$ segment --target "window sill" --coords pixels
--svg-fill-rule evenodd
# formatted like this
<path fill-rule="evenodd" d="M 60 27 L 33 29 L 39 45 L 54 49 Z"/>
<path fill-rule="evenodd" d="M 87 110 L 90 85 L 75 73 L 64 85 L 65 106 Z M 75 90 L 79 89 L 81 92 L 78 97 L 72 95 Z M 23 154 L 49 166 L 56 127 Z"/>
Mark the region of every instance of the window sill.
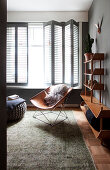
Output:
<path fill-rule="evenodd" d="M 16 86 L 8 85 L 7 88 L 12 89 L 45 89 L 49 86 L 36 86 L 38 87 L 32 86 Z"/>
<path fill-rule="evenodd" d="M 45 89 L 49 87 L 49 85 L 39 86 L 18 86 L 20 85 L 16 86 L 8 85 L 7 88 L 10 89 Z M 78 89 L 82 89 L 82 86 L 80 85 L 76 87 L 74 87 L 72 88 L 77 90 Z"/>

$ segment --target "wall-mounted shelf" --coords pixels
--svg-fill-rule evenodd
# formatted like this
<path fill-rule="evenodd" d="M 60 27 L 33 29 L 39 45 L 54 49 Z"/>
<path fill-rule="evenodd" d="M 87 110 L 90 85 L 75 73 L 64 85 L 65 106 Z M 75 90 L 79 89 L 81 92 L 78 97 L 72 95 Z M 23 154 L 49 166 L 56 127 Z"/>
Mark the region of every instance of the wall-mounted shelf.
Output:
<path fill-rule="evenodd" d="M 81 108 L 84 113 L 86 113 L 87 107 L 88 105 L 88 107 L 92 112 L 96 118 L 100 118 L 100 131 L 95 130 L 90 124 L 89 124 L 96 138 L 99 138 L 101 141 L 102 143 L 104 139 L 108 139 L 109 138 L 110 140 L 110 130 L 103 130 L 103 119 L 105 118 L 109 119 L 107 118 L 110 118 L 110 109 L 104 105 L 100 103 L 99 102 L 95 97 L 93 97 L 93 101 L 91 104 L 91 96 L 89 92 L 88 91 L 86 96 L 85 97 L 85 92 L 82 92 L 81 95 L 82 99 L 84 100 L 81 105 Z M 87 106 L 85 108 L 84 104 L 84 102 Z"/>
<path fill-rule="evenodd" d="M 90 124 L 90 126 L 96 138 L 99 138 L 102 143 L 105 138 L 110 138 L 110 130 L 106 129 L 107 130 L 104 130 L 103 125 L 103 119 L 108 118 L 110 119 L 110 109 L 101 103 L 101 91 L 104 90 L 104 84 L 102 83 L 101 76 L 104 75 L 104 68 L 102 68 L 102 64 L 101 63 L 104 59 L 104 54 L 102 53 L 97 53 L 95 54 L 90 54 L 92 55 L 91 59 L 84 62 L 85 66 L 85 74 L 84 72 L 85 77 L 84 88 L 85 86 L 85 91 L 81 93 L 81 98 L 82 96 L 83 102 L 81 104 L 81 108 L 84 113 L 86 113 L 87 109 L 89 108 L 97 120 L 97 118 L 98 118 L 100 122 L 100 130 L 98 131 L 94 129 Z M 93 90 L 98 90 L 99 92 L 99 100 L 94 97 L 93 94 Z M 95 61 L 99 62 L 99 68 L 93 68 L 94 62 Z M 97 80 L 94 81 L 94 75 L 97 76 L 99 76 L 99 82 L 95 81 Z M 87 64 L 90 64 L 91 68 L 92 69 L 88 69 L 87 67 Z M 89 76 L 89 81 L 87 80 L 87 76 Z"/>
<path fill-rule="evenodd" d="M 104 60 L 104 53 L 96 53 L 94 54 L 93 52 L 92 57 L 92 59 L 86 61 L 83 63 L 88 63 L 89 62 L 99 60 L 97 61 L 101 60 L 100 61 Z"/>
<path fill-rule="evenodd" d="M 101 113 L 103 109 L 103 113 L 106 109 L 108 111 L 109 109 L 109 118 L 110 116 L 110 109 L 104 105 L 100 103 L 99 104 L 98 98 L 97 100 L 94 96 L 93 98 L 93 102 L 91 104 L 91 97 L 89 92 L 88 91 L 86 97 L 84 92 L 82 92 L 81 95 L 82 98 L 89 108 L 93 113 L 96 118 L 98 118 L 100 114 L 100 111 Z"/>
<path fill-rule="evenodd" d="M 104 68 L 102 68 L 101 61 L 105 60 L 104 59 L 104 54 L 102 53 L 97 53 L 93 54 L 92 52 L 91 57 L 91 59 L 89 60 L 87 60 L 84 62 L 85 66 L 85 71 L 84 76 L 85 74 L 85 80 L 84 84 L 85 88 L 85 96 L 87 91 L 86 88 L 90 90 L 91 92 L 91 101 L 92 103 L 93 94 L 93 90 L 98 90 L 100 91 L 99 96 L 99 101 L 101 104 L 101 91 L 104 90 L 104 85 L 101 80 L 101 76 L 104 75 Z M 98 61 L 99 63 L 99 68 L 93 68 L 94 62 L 94 61 Z M 100 78 L 99 82 L 95 83 L 97 82 L 94 83 L 94 75 L 95 75 L 99 76 L 99 80 Z M 88 82 L 87 77 L 88 75 L 91 76 L 90 79 L 91 83 L 89 85 Z M 91 69 L 87 69 L 87 64 L 89 63 L 91 67 Z"/>
<path fill-rule="evenodd" d="M 104 84 L 95 84 L 92 86 L 87 85 L 89 84 L 85 84 L 83 85 L 91 91 L 94 90 L 104 90 Z"/>
<path fill-rule="evenodd" d="M 104 69 L 103 68 L 99 69 L 101 68 L 96 68 L 92 71 L 94 72 L 91 72 L 91 69 L 89 69 L 86 71 L 87 72 L 83 74 L 87 75 L 92 75 L 90 76 L 95 75 L 104 75 Z"/>

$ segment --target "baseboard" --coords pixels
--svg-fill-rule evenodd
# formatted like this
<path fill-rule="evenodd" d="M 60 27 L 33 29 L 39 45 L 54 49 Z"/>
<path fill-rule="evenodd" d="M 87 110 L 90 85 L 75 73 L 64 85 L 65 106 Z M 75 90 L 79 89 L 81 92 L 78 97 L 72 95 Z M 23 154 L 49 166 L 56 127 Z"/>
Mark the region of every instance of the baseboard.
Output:
<path fill-rule="evenodd" d="M 80 104 L 64 104 L 65 107 L 80 107 Z"/>
<path fill-rule="evenodd" d="M 80 104 L 64 104 L 64 107 L 69 108 L 75 108 L 80 107 Z M 28 103 L 27 108 L 37 108 L 31 104 L 29 104 Z M 60 105 L 57 107 L 62 107 Z"/>

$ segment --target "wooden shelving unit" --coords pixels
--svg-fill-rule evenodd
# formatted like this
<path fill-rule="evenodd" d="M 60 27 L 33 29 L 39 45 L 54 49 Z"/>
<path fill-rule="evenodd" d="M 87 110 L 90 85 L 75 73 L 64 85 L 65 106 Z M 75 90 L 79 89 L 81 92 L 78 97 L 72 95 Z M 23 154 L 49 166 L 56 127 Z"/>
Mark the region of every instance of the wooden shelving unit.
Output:
<path fill-rule="evenodd" d="M 101 77 L 103 74 L 104 76 L 104 68 L 102 68 L 101 60 L 102 62 L 104 59 L 104 54 L 102 53 L 100 54 L 93 54 L 93 55 L 92 59 L 84 62 L 85 66 L 85 74 L 84 72 L 85 77 L 85 81 L 84 85 L 85 87 L 85 91 L 81 93 L 81 96 L 84 101 L 82 102 L 81 107 L 82 110 L 85 114 L 88 106 L 89 110 L 90 109 L 96 118 L 100 118 L 100 131 L 96 131 L 90 124 L 90 126 L 95 136 L 101 140 L 102 143 L 105 138 L 110 138 L 110 130 L 104 130 L 103 127 L 103 119 L 106 118 L 110 118 L 110 109 L 101 103 L 101 91 L 104 90 L 104 84 L 102 84 Z M 93 90 L 99 90 L 99 100 L 94 97 L 93 94 Z M 99 82 L 95 84 L 93 84 L 93 76 L 95 75 L 99 76 Z M 93 68 L 93 63 L 97 61 L 98 61 L 100 67 L 98 68 Z M 87 75 L 91 76 L 91 85 L 92 86 L 88 85 L 87 79 Z M 87 65 L 88 63 L 91 64 L 91 69 L 87 69 Z M 83 105 L 86 104 L 86 107 Z"/>
<path fill-rule="evenodd" d="M 85 66 L 85 74 L 84 72 L 85 78 L 85 84 L 84 82 L 85 90 L 85 96 L 87 91 L 86 88 L 88 88 L 91 92 L 91 101 L 92 103 L 93 94 L 93 90 L 98 90 L 100 91 L 99 96 L 99 101 L 101 104 L 101 91 L 104 90 L 104 84 L 102 84 L 101 77 L 103 74 L 104 76 L 104 68 L 102 68 L 101 60 L 102 62 L 104 59 L 104 54 L 102 53 L 96 53 L 91 55 L 94 55 L 91 57 L 93 58 L 84 62 Z M 94 62 L 95 62 L 97 61 L 101 63 L 99 65 L 101 66 L 98 68 L 93 69 L 95 68 L 93 68 Z M 94 84 L 93 78 L 94 80 L 94 75 L 95 75 L 99 76 L 100 80 L 99 82 L 95 83 Z M 91 85 L 88 85 L 87 78 L 88 75 L 91 76 Z M 88 62 L 91 66 L 91 69 L 87 69 L 87 66 Z"/>
<path fill-rule="evenodd" d="M 84 83 L 84 86 L 89 89 L 91 90 L 89 91 L 96 90 L 104 90 L 104 84 L 94 84 L 93 86 L 89 86 L 89 85 Z M 93 96 L 92 95 L 92 97 L 93 97 Z M 91 100 L 92 100 L 92 99 L 91 98 Z M 100 103 L 101 103 L 101 102 L 100 101 Z"/>
<path fill-rule="evenodd" d="M 110 118 L 110 109 L 104 105 L 100 103 L 99 102 L 95 97 L 93 97 L 93 101 L 91 104 L 91 97 L 90 93 L 87 92 L 87 94 L 85 97 L 85 92 L 82 92 L 81 95 L 82 99 L 84 100 L 83 105 L 85 101 L 85 103 L 92 112 L 96 118 L 100 118 L 100 131 L 96 131 L 90 124 L 90 126 L 96 138 L 99 138 L 101 141 L 102 143 L 104 139 L 108 139 L 109 138 L 110 140 L 110 130 L 103 130 L 103 119 L 106 118 Z M 86 107 L 84 106 L 85 105 L 81 106 L 83 111 L 85 114 L 84 110 L 85 110 L 87 109 L 83 107 Z"/>
<path fill-rule="evenodd" d="M 104 69 L 102 67 L 101 69 L 99 68 L 100 69 L 97 68 L 92 71 L 94 72 L 91 72 L 91 69 L 89 69 L 86 71 L 87 72 L 83 74 L 87 75 L 104 75 Z"/>
<path fill-rule="evenodd" d="M 89 93 L 87 93 L 86 97 L 83 91 L 81 94 L 81 96 L 82 98 L 89 108 L 93 113 L 96 118 L 98 118 L 102 113 L 102 112 L 106 113 L 104 112 L 107 111 L 109 112 L 109 114 L 106 115 L 110 117 L 110 113 L 110 109 L 104 105 L 100 103 L 99 104 L 98 98 L 97 100 L 94 96 L 93 98 L 93 102 L 91 104 L 91 97 Z"/>

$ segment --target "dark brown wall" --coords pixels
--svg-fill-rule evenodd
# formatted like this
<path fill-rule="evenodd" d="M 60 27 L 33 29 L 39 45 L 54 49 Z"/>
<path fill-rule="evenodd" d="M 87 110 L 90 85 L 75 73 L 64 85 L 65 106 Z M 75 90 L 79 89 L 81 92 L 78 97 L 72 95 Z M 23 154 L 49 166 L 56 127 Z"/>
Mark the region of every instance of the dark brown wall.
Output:
<path fill-rule="evenodd" d="M 26 100 L 26 103 L 30 105 L 31 104 L 29 99 L 33 96 L 40 92 L 40 91 L 44 89 L 22 89 L 18 88 L 14 89 L 10 88 L 12 89 L 7 89 L 7 95 L 18 94 L 18 95 Z M 81 102 L 81 97 L 80 96 L 81 90 L 73 90 L 71 93 L 71 94 L 67 102 L 65 103 L 68 104 L 80 104 Z"/>
<path fill-rule="evenodd" d="M 0 0 L 0 168 L 1 170 L 5 170 L 6 168 L 6 114 L 5 107 L 6 91 L 6 85 L 5 81 L 6 69 L 5 64 L 6 66 L 6 20 L 7 14 L 6 9 L 7 11 L 6 4 L 6 0 Z"/>
<path fill-rule="evenodd" d="M 93 52 L 98 52 L 103 53 L 101 52 L 105 53 L 105 59 L 103 64 L 104 66 L 105 71 L 105 75 L 104 75 L 103 79 L 105 86 L 105 90 L 103 92 L 102 102 L 109 107 L 110 107 L 110 0 L 94 0 L 92 5 L 89 11 L 89 31 L 91 36 L 95 39 L 95 43 L 93 45 Z M 103 16 L 103 20 L 101 30 L 101 34 L 98 34 L 95 25 L 96 24 L 101 21 L 101 20 Z M 98 92 L 95 92 L 95 95 L 98 99 L 99 97 Z"/>

